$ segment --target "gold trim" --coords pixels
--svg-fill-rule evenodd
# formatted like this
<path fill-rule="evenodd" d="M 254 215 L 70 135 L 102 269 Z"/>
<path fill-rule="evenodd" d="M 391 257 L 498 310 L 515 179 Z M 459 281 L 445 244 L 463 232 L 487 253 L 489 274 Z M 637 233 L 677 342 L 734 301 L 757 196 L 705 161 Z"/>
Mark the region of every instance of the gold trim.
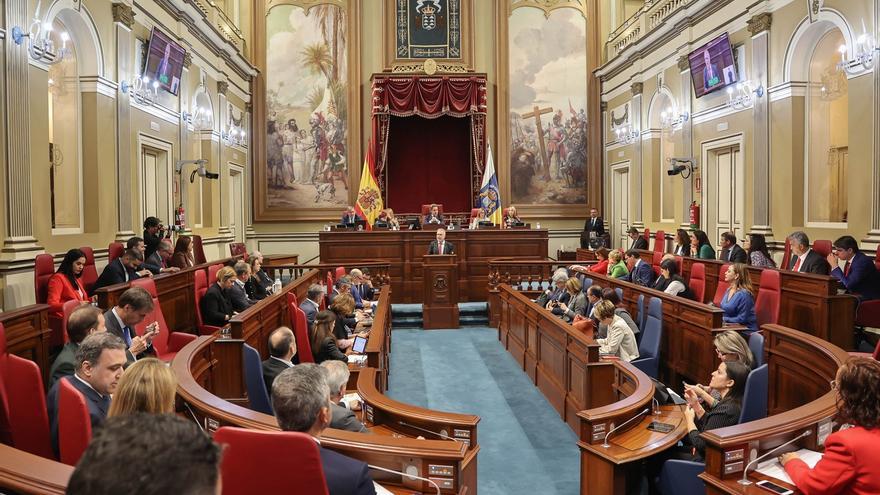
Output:
<path fill-rule="evenodd" d="M 462 74 L 471 72 L 467 67 L 461 64 L 443 63 L 438 64 L 437 62 L 432 59 L 428 59 L 434 62 L 434 71 L 429 73 L 426 67 L 427 61 L 424 63 L 416 63 L 396 65 L 391 69 L 391 73 L 425 73 L 429 75 L 433 75 L 438 72 L 441 73 L 462 73 Z"/>
<path fill-rule="evenodd" d="M 509 5 L 508 16 L 515 10 L 522 7 L 531 7 L 540 9 L 544 12 L 545 18 L 549 18 L 552 11 L 565 8 L 573 8 L 581 12 L 584 17 L 587 18 L 587 8 L 584 0 L 512 0 Z"/>
<path fill-rule="evenodd" d="M 308 12 L 312 7 L 322 5 L 334 5 L 344 9 L 348 6 L 346 0 L 269 0 L 267 3 L 265 12 L 267 16 L 270 13 L 271 9 L 278 6 L 287 5 L 304 8 Z"/>
<path fill-rule="evenodd" d="M 382 16 L 383 64 L 385 72 L 422 72 L 424 59 L 398 58 L 396 52 L 395 35 L 396 31 L 395 24 L 396 15 L 395 0 L 382 0 Z M 433 58 L 438 65 L 438 73 L 449 72 L 453 73 L 474 72 L 474 0 L 459 0 L 461 7 L 461 58 Z M 415 65 L 419 65 L 419 69 L 415 70 L 410 69 Z M 406 67 L 405 69 L 397 70 L 401 66 Z"/>
<path fill-rule="evenodd" d="M 753 36 L 766 31 L 770 30 L 772 23 L 772 14 L 768 13 L 763 13 L 754 16 L 747 21 L 747 29 Z"/>
<path fill-rule="evenodd" d="M 112 17 L 114 22 L 122 23 L 124 25 L 130 30 L 135 25 L 135 14 L 131 6 L 123 3 L 113 3 L 111 6 Z"/>

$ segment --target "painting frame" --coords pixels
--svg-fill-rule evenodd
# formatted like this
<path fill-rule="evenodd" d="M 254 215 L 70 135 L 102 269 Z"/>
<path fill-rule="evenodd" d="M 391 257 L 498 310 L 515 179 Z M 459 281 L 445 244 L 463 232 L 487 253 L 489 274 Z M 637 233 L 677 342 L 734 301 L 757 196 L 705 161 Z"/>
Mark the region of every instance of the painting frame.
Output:
<path fill-rule="evenodd" d="M 429 64 L 440 73 L 462 73 L 474 71 L 474 11 L 473 0 L 457 0 L 460 4 L 460 15 L 461 29 L 460 44 L 461 58 L 413 58 L 399 57 L 397 53 L 396 34 L 396 4 L 398 0 L 382 0 L 382 15 L 383 63 L 384 71 L 389 72 L 404 73 L 425 72 L 426 60 L 432 60 L 434 64 Z"/>
<path fill-rule="evenodd" d="M 361 171 L 362 149 L 362 97 L 360 93 L 360 2 L 356 0 L 270 0 L 266 2 L 254 2 L 254 60 L 259 72 L 252 82 L 253 98 L 253 165 L 252 199 L 254 223 L 279 223 L 299 221 L 337 221 L 343 207 L 335 206 L 293 207 L 270 207 L 268 197 L 267 136 L 266 126 L 268 121 L 267 96 L 267 50 L 266 17 L 273 8 L 284 5 L 302 8 L 307 11 L 313 7 L 325 5 L 337 6 L 345 11 L 347 22 L 347 44 L 346 71 L 349 81 L 346 92 L 348 165 L 347 175 L 348 187 L 346 204 L 353 204 Z"/>

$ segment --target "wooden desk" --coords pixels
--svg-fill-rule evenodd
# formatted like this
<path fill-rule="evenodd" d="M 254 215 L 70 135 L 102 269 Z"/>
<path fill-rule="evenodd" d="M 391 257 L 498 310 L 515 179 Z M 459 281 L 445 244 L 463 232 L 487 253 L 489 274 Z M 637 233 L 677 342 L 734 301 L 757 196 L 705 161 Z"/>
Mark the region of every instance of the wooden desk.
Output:
<path fill-rule="evenodd" d="M 44 385 L 48 383 L 49 374 L 51 363 L 49 359 L 49 344 L 51 332 L 48 323 L 48 313 L 50 306 L 46 304 L 34 304 L 17 309 L 0 313 L 0 322 L 4 327 L 7 352 L 35 362 L 40 367 Z"/>
<path fill-rule="evenodd" d="M 0 443 L 0 487 L 4 492 L 8 490 L 24 494 L 64 494 L 70 477 L 73 473 L 74 467 L 52 460 L 43 458 Z"/>
<path fill-rule="evenodd" d="M 778 324 L 798 330 L 821 338 L 843 349 L 852 350 L 855 346 L 853 329 L 856 309 L 858 302 L 854 295 L 838 294 L 839 282 L 833 277 L 782 270 L 777 270 L 780 274 L 781 291 L 780 312 Z M 705 264 L 706 280 L 706 300 L 711 301 L 716 291 L 719 278 L 719 270 L 726 262 L 718 260 L 712 260 L 683 257 L 682 276 L 689 281 L 693 263 L 701 263 Z M 760 275 L 764 268 L 748 266 L 751 281 L 757 291 L 760 285 Z M 650 264 L 653 258 L 653 251 L 639 250 L 640 258 Z"/>
<path fill-rule="evenodd" d="M 457 255 L 452 254 L 423 255 L 423 328 L 428 329 L 457 329 L 459 325 L 459 311 L 458 307 L 459 297 Z"/>
<path fill-rule="evenodd" d="M 319 232 L 321 263 L 347 266 L 364 259 L 389 260 L 391 264 L 390 272 L 393 298 L 394 303 L 422 303 L 423 266 L 421 257 L 426 254 L 431 241 L 435 239 L 435 231 L 362 231 Z M 543 229 L 507 229 L 457 230 L 447 231 L 446 240 L 454 244 L 458 259 L 459 287 L 460 301 L 485 301 L 487 296 L 485 282 L 488 272 L 488 263 L 490 259 L 501 257 L 536 258 L 544 259 L 548 252 L 548 232 Z"/>

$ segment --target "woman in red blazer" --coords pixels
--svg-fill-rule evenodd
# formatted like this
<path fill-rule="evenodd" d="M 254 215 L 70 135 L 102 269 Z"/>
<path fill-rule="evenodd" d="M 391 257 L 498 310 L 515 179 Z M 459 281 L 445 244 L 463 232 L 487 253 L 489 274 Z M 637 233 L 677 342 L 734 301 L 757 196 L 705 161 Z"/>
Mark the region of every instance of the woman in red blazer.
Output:
<path fill-rule="evenodd" d="M 595 253 L 597 258 L 597 263 L 591 266 L 589 270 L 594 273 L 599 273 L 603 275 L 607 275 L 607 269 L 609 262 L 608 257 L 609 251 L 603 247 L 598 249 Z"/>
<path fill-rule="evenodd" d="M 841 367 L 831 385 L 837 392 L 837 422 L 851 426 L 830 435 L 826 440 L 824 455 L 812 470 L 794 453 L 782 454 L 780 461 L 798 489 L 805 495 L 830 495 L 834 494 L 875 495 L 880 493 L 880 463 L 878 459 L 878 446 L 880 442 L 880 363 L 870 358 L 852 358 Z"/>
<path fill-rule="evenodd" d="M 86 260 L 84 253 L 78 249 L 71 249 L 66 254 L 55 274 L 49 277 L 47 302 L 50 306 L 50 315 L 59 318 L 63 318 L 63 304 L 70 300 L 77 300 L 89 303 L 90 299 L 80 279 Z"/>

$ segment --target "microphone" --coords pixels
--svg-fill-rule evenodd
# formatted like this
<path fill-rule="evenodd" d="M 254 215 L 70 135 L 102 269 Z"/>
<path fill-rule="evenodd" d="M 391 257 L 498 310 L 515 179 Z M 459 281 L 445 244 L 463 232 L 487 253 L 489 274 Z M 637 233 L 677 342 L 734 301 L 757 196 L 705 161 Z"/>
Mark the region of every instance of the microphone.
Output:
<path fill-rule="evenodd" d="M 397 474 L 414 480 L 418 480 L 425 481 L 432 485 L 435 489 L 437 495 L 440 495 L 440 487 L 434 481 L 427 478 L 421 477 L 414 474 L 397 471 L 381 467 L 368 464 L 369 468 L 393 474 Z M 410 465 L 407 470 L 409 471 L 411 467 L 411 469 L 417 472 L 417 467 Z"/>
<path fill-rule="evenodd" d="M 659 402 L 656 397 L 652 397 L 652 414 L 654 415 L 658 415 L 661 413 L 660 408 Z"/>
<path fill-rule="evenodd" d="M 651 410 L 650 408 L 646 408 L 640 412 L 636 415 L 625 422 L 611 429 L 606 435 L 603 442 L 602 447 L 605 448 L 609 448 L 610 444 L 608 443 L 608 439 L 612 434 L 633 421 L 638 418 L 650 412 Z"/>
<path fill-rule="evenodd" d="M 447 440 L 456 440 L 450 436 L 444 431 L 446 430 L 441 430 L 441 432 L 437 432 L 409 424 L 403 421 L 398 421 L 399 424 L 403 426 L 412 428 L 422 432 L 431 434 Z"/>
<path fill-rule="evenodd" d="M 742 485 L 750 485 L 753 483 L 747 479 L 747 474 L 750 466 L 764 459 L 777 452 L 781 449 L 797 441 L 810 435 L 813 432 L 810 430 L 805 430 L 803 433 L 792 439 L 780 445 L 761 456 L 748 463 L 745 468 L 742 479 L 738 480 L 738 483 Z"/>

